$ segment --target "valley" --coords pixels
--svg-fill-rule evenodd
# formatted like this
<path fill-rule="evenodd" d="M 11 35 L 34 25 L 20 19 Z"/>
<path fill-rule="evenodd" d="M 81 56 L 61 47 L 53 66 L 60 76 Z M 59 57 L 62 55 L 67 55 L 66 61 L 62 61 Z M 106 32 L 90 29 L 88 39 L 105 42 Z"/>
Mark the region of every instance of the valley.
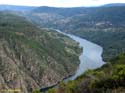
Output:
<path fill-rule="evenodd" d="M 68 33 L 73 34 L 82 38 L 84 38 L 93 42 L 96 43 L 104 48 L 103 59 L 107 62 L 111 60 L 112 58 L 117 57 L 120 53 L 124 53 L 125 49 L 125 47 L 123 43 L 125 43 L 125 39 L 124 41 L 125 35 L 125 16 L 125 12 L 124 8 L 125 8 L 124 4 L 120 6 L 111 6 L 91 7 L 85 8 L 87 7 L 66 8 L 44 7 L 39 7 L 31 11 L 27 14 L 26 15 L 32 21 L 36 24 L 42 26 L 40 27 L 45 27 L 59 29 L 64 32 Z"/>
<path fill-rule="evenodd" d="M 125 35 L 125 4 L 110 4 L 106 5 L 97 7 L 74 7 L 70 8 L 54 7 L 42 6 L 38 7 L 30 6 L 0 5 L 0 90 L 18 89 L 21 90 L 21 93 L 41 93 L 40 89 L 51 87 L 45 93 L 107 93 L 124 93 L 125 91 Z M 57 88 L 53 88 L 54 84 L 58 84 Z"/>

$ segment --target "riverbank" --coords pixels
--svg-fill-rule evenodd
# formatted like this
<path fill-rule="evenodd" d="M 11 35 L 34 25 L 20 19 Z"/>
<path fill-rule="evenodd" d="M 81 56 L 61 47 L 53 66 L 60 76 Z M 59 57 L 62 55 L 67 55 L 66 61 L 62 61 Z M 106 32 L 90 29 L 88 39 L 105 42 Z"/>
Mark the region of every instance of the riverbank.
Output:
<path fill-rule="evenodd" d="M 101 67 L 104 63 L 104 61 L 102 59 L 103 48 L 100 46 L 89 41 L 79 37 L 69 34 L 64 33 L 59 30 L 55 30 L 58 32 L 65 35 L 78 42 L 80 47 L 84 49 L 83 50 L 79 58 L 80 62 L 79 66 L 76 72 L 74 73 L 76 74 L 70 75 L 69 74 L 68 79 L 67 77 L 60 81 L 67 81 L 76 79 L 77 77 L 83 74 L 86 70 L 91 69 L 95 69 Z M 59 84 L 60 80 L 58 83 L 48 87 L 40 89 L 42 90 L 40 91 L 47 91 L 49 89 L 54 87 Z"/>

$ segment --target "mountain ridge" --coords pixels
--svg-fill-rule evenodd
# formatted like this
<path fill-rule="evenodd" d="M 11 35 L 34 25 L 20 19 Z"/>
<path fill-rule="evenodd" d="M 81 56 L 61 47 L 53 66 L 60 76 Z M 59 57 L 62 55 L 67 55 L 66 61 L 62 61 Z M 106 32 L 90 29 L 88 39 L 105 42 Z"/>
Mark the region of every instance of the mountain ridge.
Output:
<path fill-rule="evenodd" d="M 10 5 L 4 4 L 0 4 L 0 11 L 6 11 L 4 10 L 8 11 L 6 10 L 11 11 L 15 11 L 20 12 L 18 11 L 24 12 L 25 11 L 29 11 L 36 8 L 35 6 L 23 6 L 19 5 L 21 6 L 17 5 Z"/>

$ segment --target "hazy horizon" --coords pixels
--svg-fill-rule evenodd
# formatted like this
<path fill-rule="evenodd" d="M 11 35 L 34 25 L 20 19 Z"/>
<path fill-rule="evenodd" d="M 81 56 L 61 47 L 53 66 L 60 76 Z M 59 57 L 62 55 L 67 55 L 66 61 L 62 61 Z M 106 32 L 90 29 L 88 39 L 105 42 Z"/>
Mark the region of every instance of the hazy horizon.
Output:
<path fill-rule="evenodd" d="M 86 7 L 90 7 L 99 6 L 107 4 L 118 3 L 125 3 L 125 0 L 48 0 L 44 1 L 40 0 L 21 0 L 23 1 L 19 0 L 21 1 L 17 0 L 3 0 L 5 1 L 0 1 L 0 5 L 12 5 L 27 6 L 44 6 L 59 7 L 82 7 L 80 6 Z"/>

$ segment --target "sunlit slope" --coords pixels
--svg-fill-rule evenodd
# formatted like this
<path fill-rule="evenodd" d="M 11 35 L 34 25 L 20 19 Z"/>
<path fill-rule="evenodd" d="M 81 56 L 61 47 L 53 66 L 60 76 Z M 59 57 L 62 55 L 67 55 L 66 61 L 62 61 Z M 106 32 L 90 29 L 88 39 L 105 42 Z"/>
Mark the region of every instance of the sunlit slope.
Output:
<path fill-rule="evenodd" d="M 38 89 L 42 87 L 48 86 L 55 83 L 66 76 L 67 76 L 73 73 L 76 69 L 79 63 L 79 59 L 78 59 L 80 52 L 81 51 L 76 42 L 65 36 L 54 31 L 53 32 L 45 29 L 41 29 L 28 22 L 27 21 L 26 19 L 15 15 L 6 13 L 4 12 L 0 12 L 0 90 L 5 89 L 20 89 L 22 93 L 28 93 L 34 89 Z"/>

